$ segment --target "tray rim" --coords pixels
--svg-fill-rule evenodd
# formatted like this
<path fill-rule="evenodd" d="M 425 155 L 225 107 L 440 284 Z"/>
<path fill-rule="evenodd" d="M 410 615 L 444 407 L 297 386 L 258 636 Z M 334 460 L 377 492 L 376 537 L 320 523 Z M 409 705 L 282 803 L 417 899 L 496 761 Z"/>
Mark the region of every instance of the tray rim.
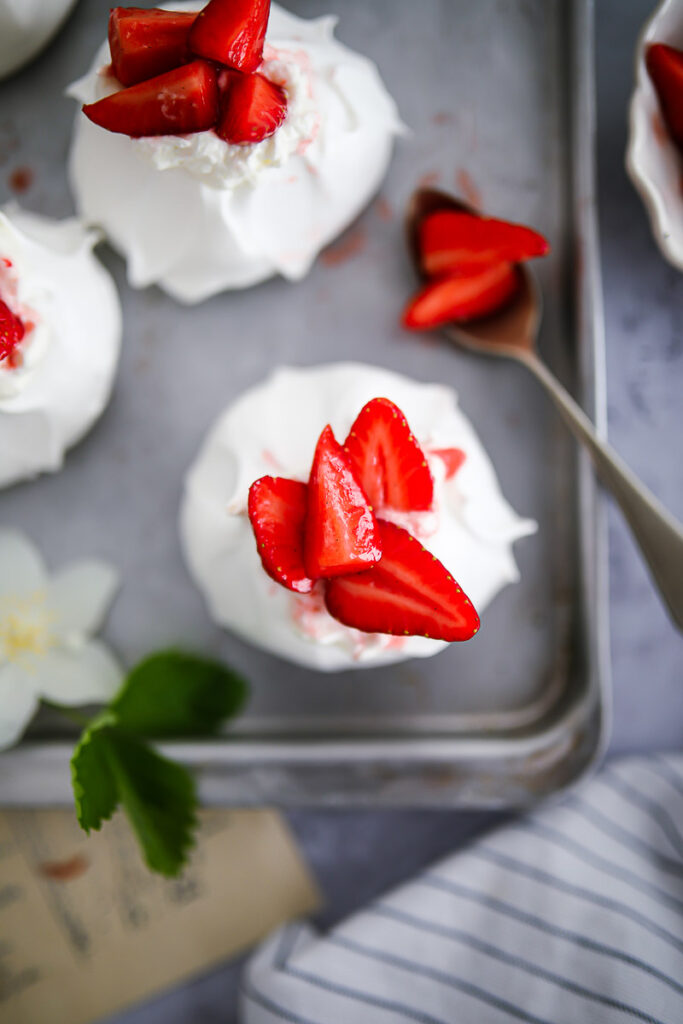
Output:
<path fill-rule="evenodd" d="M 200 798 L 206 804 L 347 804 L 482 807 L 522 806 L 575 784 L 594 767 L 606 748 L 611 716 L 606 502 L 593 475 L 588 455 L 581 451 L 578 461 L 580 522 L 581 605 L 588 669 L 584 694 L 557 719 L 544 726 L 542 718 L 529 726 L 536 731 L 523 736 L 444 736 L 272 739 L 256 739 L 246 734 L 159 744 L 160 750 L 189 767 L 197 775 Z M 583 245 L 575 300 L 578 335 L 593 342 L 578 346 L 577 373 L 581 402 L 603 437 L 607 422 L 604 333 L 597 219 L 595 149 L 594 0 L 560 0 L 571 43 L 572 138 L 568 195 Z M 69 762 L 74 747 L 69 741 L 29 741 L 3 754 L 0 760 L 0 805 L 47 806 L 72 803 Z M 490 775 L 477 770 L 478 763 L 494 761 L 496 770 Z M 586 594 L 592 597 L 592 615 L 587 614 Z M 324 774 L 325 790 L 319 790 L 318 773 Z M 497 789 L 491 783 L 502 779 L 505 784 Z"/>

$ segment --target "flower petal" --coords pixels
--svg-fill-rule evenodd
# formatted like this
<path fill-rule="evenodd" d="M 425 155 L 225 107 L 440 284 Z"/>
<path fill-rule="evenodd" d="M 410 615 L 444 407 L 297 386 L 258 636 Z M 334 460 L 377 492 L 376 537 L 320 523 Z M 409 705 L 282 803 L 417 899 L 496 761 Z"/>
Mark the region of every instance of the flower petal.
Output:
<path fill-rule="evenodd" d="M 54 703 L 72 706 L 90 703 L 105 703 L 112 697 L 122 681 L 122 670 L 107 647 L 99 641 L 89 641 L 72 648 L 54 648 L 36 663 L 36 670 L 32 680 L 37 693 Z"/>
<path fill-rule="evenodd" d="M 38 702 L 29 678 L 15 665 L 5 665 L 0 668 L 0 750 L 12 746 L 21 736 L 34 713 Z"/>
<path fill-rule="evenodd" d="M 93 560 L 81 562 L 68 567 L 55 575 L 47 586 L 47 603 L 55 617 L 51 624 L 55 632 L 60 636 L 71 631 L 90 636 L 100 628 L 119 585 L 119 579 L 115 570 L 105 563 Z"/>
<path fill-rule="evenodd" d="M 0 528 L 0 597 L 17 593 L 23 594 L 42 589 L 46 582 L 45 567 L 39 552 L 25 534 L 17 530 Z"/>

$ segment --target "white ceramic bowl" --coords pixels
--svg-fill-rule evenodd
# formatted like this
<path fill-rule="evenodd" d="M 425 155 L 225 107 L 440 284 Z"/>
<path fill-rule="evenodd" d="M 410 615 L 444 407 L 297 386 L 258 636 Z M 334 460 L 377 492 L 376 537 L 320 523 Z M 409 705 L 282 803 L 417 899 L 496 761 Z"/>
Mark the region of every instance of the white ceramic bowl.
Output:
<path fill-rule="evenodd" d="M 8 76 L 32 59 L 48 42 L 56 32 L 77 0 L 0 0 L 0 79 Z"/>
<path fill-rule="evenodd" d="M 626 158 L 626 167 L 633 183 L 641 195 L 648 211 L 654 236 L 665 258 L 683 271 L 683 157 L 666 130 L 656 92 L 645 65 L 645 53 L 648 45 L 655 42 L 668 44 L 683 49 L 683 0 L 664 0 L 644 27 L 638 42 L 636 57 L 636 86 L 632 97 L 630 111 L 630 130 Z"/>

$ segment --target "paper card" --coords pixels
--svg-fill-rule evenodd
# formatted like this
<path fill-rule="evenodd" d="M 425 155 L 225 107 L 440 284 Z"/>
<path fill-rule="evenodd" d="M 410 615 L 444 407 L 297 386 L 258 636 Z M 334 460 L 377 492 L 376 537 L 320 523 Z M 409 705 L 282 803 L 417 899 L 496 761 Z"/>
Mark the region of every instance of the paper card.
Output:
<path fill-rule="evenodd" d="M 275 812 L 258 810 L 203 810 L 198 845 L 190 865 L 180 880 L 163 880 L 145 868 L 127 822 L 120 815 L 88 838 L 78 827 L 72 810 L 14 811 L 0 812 L 0 1020 L 5 1024 L 86 1024 L 170 987 L 250 946 L 281 922 L 312 911 L 318 904 L 318 892 L 282 819 Z"/>

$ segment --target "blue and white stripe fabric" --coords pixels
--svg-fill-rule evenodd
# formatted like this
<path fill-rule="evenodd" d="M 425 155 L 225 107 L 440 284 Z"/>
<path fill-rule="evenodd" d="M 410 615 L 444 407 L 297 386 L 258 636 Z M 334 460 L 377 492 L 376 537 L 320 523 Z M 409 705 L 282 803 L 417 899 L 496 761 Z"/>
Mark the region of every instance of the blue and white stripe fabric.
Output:
<path fill-rule="evenodd" d="M 683 757 L 665 756 L 617 761 L 571 796 L 474 843 L 321 936 L 303 923 L 290 924 L 265 943 L 249 963 L 242 983 L 241 1024 L 405 1024 L 501 1024 L 518 1020 L 530 1024 L 609 1024 L 639 1020 L 653 1024 L 683 1024 Z"/>

